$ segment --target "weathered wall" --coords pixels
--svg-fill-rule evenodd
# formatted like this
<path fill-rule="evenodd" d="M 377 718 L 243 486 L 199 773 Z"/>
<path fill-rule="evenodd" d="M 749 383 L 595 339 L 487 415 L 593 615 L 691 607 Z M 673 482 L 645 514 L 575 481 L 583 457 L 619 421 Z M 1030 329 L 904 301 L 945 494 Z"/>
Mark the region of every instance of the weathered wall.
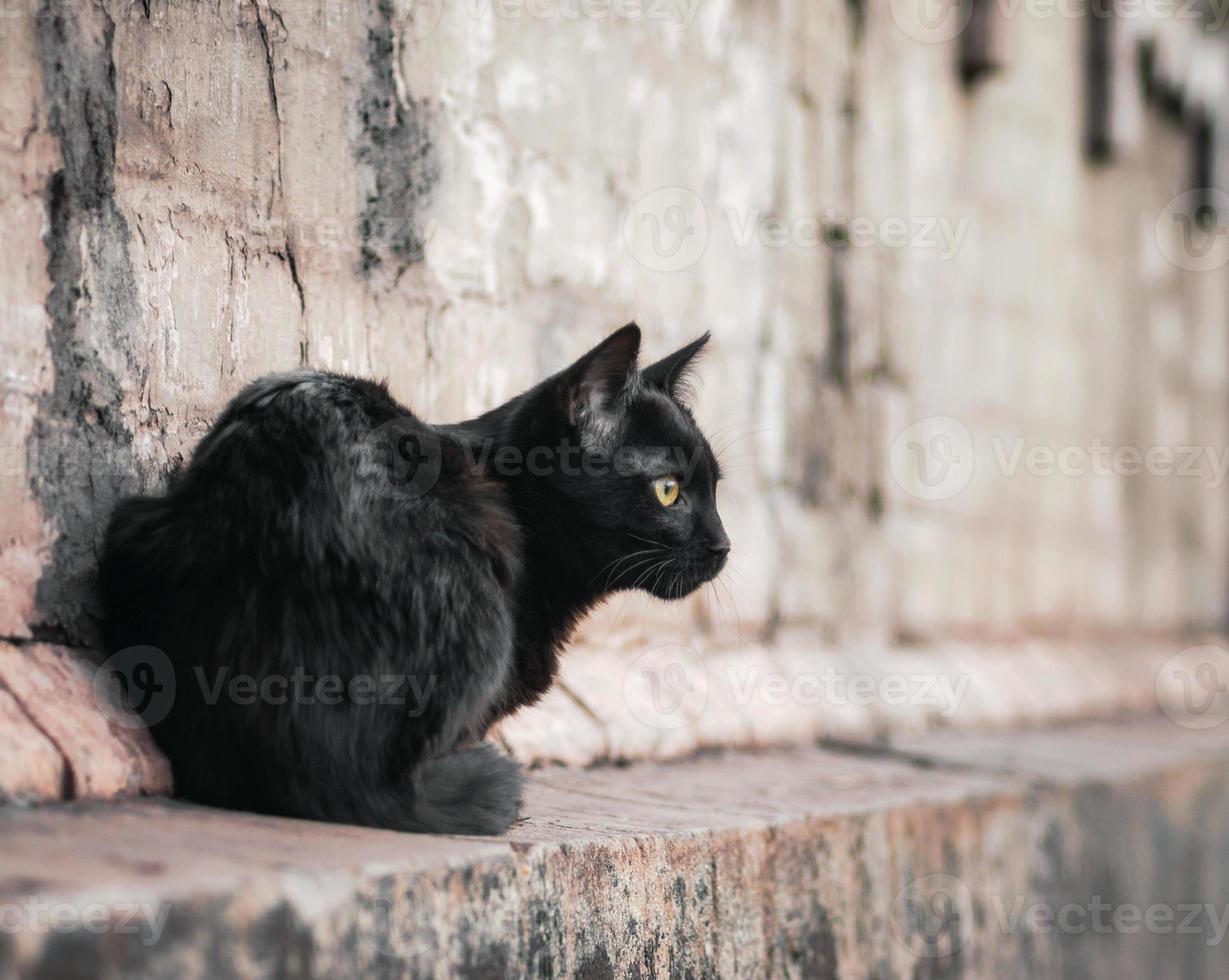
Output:
<path fill-rule="evenodd" d="M 956 75 L 953 43 L 923 43 L 900 28 L 898 4 L 691 1 L 586 17 L 593 5 L 309 0 L 294 3 L 83 0 L 3 0 L 0 4 L 0 180 L 5 260 L 0 276 L 4 400 L 0 440 L 0 635 L 90 639 L 89 579 L 99 533 L 117 493 L 157 485 L 246 379 L 303 363 L 392 378 L 394 389 L 427 418 L 453 420 L 504 399 L 633 316 L 645 327 L 652 352 L 712 329 L 700 411 L 729 460 L 721 504 L 736 545 L 728 589 L 697 599 L 691 614 L 634 600 L 616 605 L 623 620 L 703 621 L 734 636 L 802 624 L 835 641 L 1138 627 L 1157 629 L 1220 621 L 1225 597 L 1225 490 L 1200 477 L 1007 475 L 997 458 L 1018 438 L 1053 447 L 1226 447 L 1226 268 L 1196 271 L 1165 241 L 1166 204 L 1189 187 L 1188 140 L 1174 123 L 1136 105 L 1138 133 L 1109 167 L 1090 169 L 1081 152 L 1083 18 L 1018 14 L 1005 23 L 1007 69 L 967 92 Z M 974 466 L 965 489 L 937 500 L 892 461 L 891 445 L 917 418 L 951 415 L 969 432 Z"/>

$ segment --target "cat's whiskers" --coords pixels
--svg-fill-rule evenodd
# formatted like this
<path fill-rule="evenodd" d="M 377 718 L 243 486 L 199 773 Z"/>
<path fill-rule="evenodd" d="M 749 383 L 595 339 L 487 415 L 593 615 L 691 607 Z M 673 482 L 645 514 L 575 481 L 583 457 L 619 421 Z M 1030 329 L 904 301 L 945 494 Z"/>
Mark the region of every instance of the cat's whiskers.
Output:
<path fill-rule="evenodd" d="M 642 549 L 642 550 L 625 555 L 617 557 L 598 570 L 587 585 L 591 586 L 602 573 L 610 569 L 610 571 L 603 586 L 603 592 L 609 587 L 610 583 L 616 572 L 618 564 L 642 555 L 651 554 L 659 549 Z"/>
<path fill-rule="evenodd" d="M 671 557 L 664 562 L 655 579 L 652 586 L 649 591 L 651 592 L 655 592 L 662 575 L 669 566 L 669 565 L 675 561 L 675 558 Z"/>
<path fill-rule="evenodd" d="M 719 456 L 738 443 L 753 436 L 760 435 L 778 430 L 780 426 L 767 426 L 748 430 L 722 443 L 720 447 L 713 450 L 714 454 Z"/>
<path fill-rule="evenodd" d="M 633 564 L 622 570 L 622 574 L 631 575 L 637 569 L 658 559 L 657 555 L 650 555 L 650 557 L 641 560 Z M 629 589 L 633 589 L 636 587 L 634 583 Z"/>
<path fill-rule="evenodd" d="M 725 611 L 721 604 L 720 597 L 716 590 L 713 579 L 706 583 L 706 589 L 712 592 L 713 601 L 716 605 L 718 613 L 716 626 L 721 627 L 721 621 Z"/>
<path fill-rule="evenodd" d="M 636 580 L 628 589 L 628 593 L 624 598 L 617 611 L 612 625 L 612 629 L 617 625 L 631 596 L 644 581 L 658 568 L 658 564 L 662 564 L 673 559 L 664 559 L 657 564 L 653 564 L 643 573 L 639 576 Z"/>
<path fill-rule="evenodd" d="M 731 602 L 734 612 L 734 617 L 737 633 L 739 646 L 742 647 L 743 637 L 741 619 L 733 592 L 728 583 L 723 580 L 724 571 L 713 580 L 714 586 L 714 592 L 716 595 L 716 585 L 720 585 L 725 588 Z M 733 566 L 728 566 L 726 570 L 732 570 Z"/>

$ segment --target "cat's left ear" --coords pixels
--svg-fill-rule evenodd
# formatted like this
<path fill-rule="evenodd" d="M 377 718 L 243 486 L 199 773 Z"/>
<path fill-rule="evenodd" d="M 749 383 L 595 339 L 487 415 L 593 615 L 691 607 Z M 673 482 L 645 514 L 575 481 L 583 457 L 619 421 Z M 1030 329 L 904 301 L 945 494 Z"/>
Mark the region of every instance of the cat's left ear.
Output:
<path fill-rule="evenodd" d="M 614 401 L 624 391 L 635 372 L 641 337 L 640 328 L 634 323 L 629 323 L 612 334 L 576 362 L 564 372 L 564 399 L 569 422 L 578 426 L 611 412 Z"/>
<path fill-rule="evenodd" d="M 663 392 L 672 398 L 677 399 L 687 391 L 689 374 L 693 360 L 700 354 L 710 340 L 711 334 L 706 331 L 702 336 L 673 353 L 644 369 L 640 374 L 643 382 Z"/>

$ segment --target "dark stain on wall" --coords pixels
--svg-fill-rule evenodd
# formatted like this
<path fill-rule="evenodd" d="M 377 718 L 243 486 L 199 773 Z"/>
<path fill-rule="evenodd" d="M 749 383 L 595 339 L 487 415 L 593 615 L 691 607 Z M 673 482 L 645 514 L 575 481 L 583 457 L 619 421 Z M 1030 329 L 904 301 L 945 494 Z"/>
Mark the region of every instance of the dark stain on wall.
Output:
<path fill-rule="evenodd" d="M 847 393 L 850 387 L 850 373 L 851 341 L 848 311 L 845 265 L 846 239 L 842 238 L 830 249 L 829 258 L 828 297 L 829 303 L 828 328 L 829 332 L 826 359 L 826 380 Z"/>
<path fill-rule="evenodd" d="M 404 104 L 398 94 L 396 80 L 398 44 L 393 28 L 393 10 L 390 0 L 376 0 L 367 39 L 367 62 L 369 73 L 358 103 L 360 130 L 356 157 L 368 173 L 365 205 L 359 219 L 360 271 L 369 277 L 377 268 L 390 268 L 395 276 L 422 257 L 426 237 L 419 214 L 420 207 L 438 180 L 439 173 L 422 106 L 408 99 Z"/>
<path fill-rule="evenodd" d="M 143 372 L 132 353 L 139 320 L 138 293 L 128 251 L 130 230 L 114 199 L 116 124 L 115 68 L 112 59 L 113 22 L 102 5 L 45 0 L 38 14 L 39 45 L 49 129 L 58 138 L 63 166 L 49 180 L 45 193 L 49 229 L 44 236 L 51 287 L 45 301 L 49 319 L 48 343 L 55 373 L 53 388 L 43 397 L 28 448 L 31 489 L 57 536 L 35 596 L 40 622 L 31 625 L 35 635 L 77 644 L 93 642 L 96 607 L 93 583 L 97 549 L 107 516 L 120 496 L 137 489 L 131 431 L 123 418 L 121 376 L 139 383 Z"/>

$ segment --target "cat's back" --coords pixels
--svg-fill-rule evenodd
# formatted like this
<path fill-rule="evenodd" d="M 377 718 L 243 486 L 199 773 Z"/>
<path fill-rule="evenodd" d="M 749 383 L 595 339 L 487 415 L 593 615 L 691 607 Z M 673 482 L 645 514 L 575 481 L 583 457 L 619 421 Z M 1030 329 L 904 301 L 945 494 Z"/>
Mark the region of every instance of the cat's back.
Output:
<path fill-rule="evenodd" d="M 132 498 L 119 505 L 111 523 L 102 571 L 105 592 L 118 567 L 162 568 L 175 579 L 206 581 L 222 576 L 249 587 L 270 581 L 297 582 L 313 590 L 383 581 L 393 574 L 424 578 L 450 563 L 488 567 L 500 582 L 511 583 L 520 568 L 520 532 L 499 484 L 487 479 L 453 436 L 417 418 L 378 382 L 320 371 L 299 371 L 265 377 L 248 385 L 228 404 L 163 496 Z"/>
<path fill-rule="evenodd" d="M 357 548 L 365 544 L 378 549 L 408 534 L 440 534 L 474 541 L 511 543 L 517 534 L 500 485 L 487 479 L 457 437 L 422 420 L 393 398 L 385 385 L 365 379 L 319 371 L 301 371 L 265 377 L 249 385 L 235 397 L 200 444 L 174 491 L 213 511 L 219 521 L 240 513 L 249 524 L 245 531 L 260 532 L 264 540 L 309 539 L 332 532 Z"/>

